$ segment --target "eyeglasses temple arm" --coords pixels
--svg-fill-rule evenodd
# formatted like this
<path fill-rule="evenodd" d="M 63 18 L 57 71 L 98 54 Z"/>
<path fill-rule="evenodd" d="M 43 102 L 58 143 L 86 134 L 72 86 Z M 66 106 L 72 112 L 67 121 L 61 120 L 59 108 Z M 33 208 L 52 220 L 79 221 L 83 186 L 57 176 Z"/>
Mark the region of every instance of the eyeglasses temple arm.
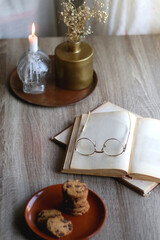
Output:
<path fill-rule="evenodd" d="M 125 151 L 127 146 L 130 134 L 131 126 L 131 120 L 130 113 L 128 111 L 129 123 L 129 127 L 128 136 L 126 142 L 126 144 L 124 146 L 124 151 Z"/>
<path fill-rule="evenodd" d="M 81 132 L 83 132 L 85 129 L 87 125 L 87 123 L 89 119 L 90 115 L 90 111 L 89 110 L 88 115 L 86 121 L 83 127 Z"/>

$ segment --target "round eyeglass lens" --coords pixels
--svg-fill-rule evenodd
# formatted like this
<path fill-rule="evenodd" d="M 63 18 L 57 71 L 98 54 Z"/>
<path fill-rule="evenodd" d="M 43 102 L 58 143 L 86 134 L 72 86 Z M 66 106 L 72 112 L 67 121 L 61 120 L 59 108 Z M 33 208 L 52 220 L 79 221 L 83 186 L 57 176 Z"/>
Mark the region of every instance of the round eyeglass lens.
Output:
<path fill-rule="evenodd" d="M 76 151 L 83 155 L 91 155 L 93 154 L 95 150 L 94 148 L 94 144 L 90 140 L 85 138 L 82 138 L 78 140 L 76 146 Z"/>
<path fill-rule="evenodd" d="M 123 151 L 123 146 L 121 142 L 116 139 L 109 139 L 104 143 L 103 148 L 104 152 L 108 155 L 111 156 L 115 156 L 120 155 Z"/>

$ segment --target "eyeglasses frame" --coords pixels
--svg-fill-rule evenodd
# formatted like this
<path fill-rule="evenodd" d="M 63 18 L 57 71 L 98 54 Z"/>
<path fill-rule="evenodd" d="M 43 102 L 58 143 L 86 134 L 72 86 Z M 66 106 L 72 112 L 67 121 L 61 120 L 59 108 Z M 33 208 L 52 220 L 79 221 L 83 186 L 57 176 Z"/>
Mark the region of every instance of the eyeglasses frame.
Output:
<path fill-rule="evenodd" d="M 128 112 L 129 122 L 128 135 L 126 141 L 126 143 L 124 144 L 119 140 L 116 138 L 109 138 L 105 141 L 101 150 L 102 151 L 97 151 L 96 146 L 91 139 L 84 137 L 85 138 L 80 138 L 76 141 L 75 150 L 76 151 L 80 154 L 86 156 L 90 156 L 94 154 L 95 153 L 105 153 L 107 156 L 114 157 L 121 155 L 122 153 L 126 151 L 127 146 L 130 134 L 131 128 L 131 119 L 130 114 L 128 111 L 127 114 Z M 111 140 L 115 140 L 119 142 L 122 147 L 122 151 L 120 153 L 116 154 L 108 154 L 104 151 L 104 147 L 106 143 L 107 142 Z M 77 149 L 78 142 L 84 139 L 88 140 L 93 144 L 94 148 L 94 149 L 93 153 L 89 154 L 84 154 L 79 152 Z M 82 131 L 83 132 L 87 125 L 88 119 L 89 121 L 90 112 L 89 112 L 84 125 Z"/>

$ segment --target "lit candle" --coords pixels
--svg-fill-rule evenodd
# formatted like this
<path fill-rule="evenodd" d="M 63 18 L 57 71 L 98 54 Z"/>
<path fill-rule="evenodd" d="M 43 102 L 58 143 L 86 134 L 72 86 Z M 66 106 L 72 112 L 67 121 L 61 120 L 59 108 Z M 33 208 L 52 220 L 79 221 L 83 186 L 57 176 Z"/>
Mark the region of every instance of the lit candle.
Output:
<path fill-rule="evenodd" d="M 32 23 L 32 34 L 28 36 L 29 44 L 29 50 L 33 52 L 36 52 L 38 49 L 38 38 L 35 34 L 35 25 L 36 24 Z"/>

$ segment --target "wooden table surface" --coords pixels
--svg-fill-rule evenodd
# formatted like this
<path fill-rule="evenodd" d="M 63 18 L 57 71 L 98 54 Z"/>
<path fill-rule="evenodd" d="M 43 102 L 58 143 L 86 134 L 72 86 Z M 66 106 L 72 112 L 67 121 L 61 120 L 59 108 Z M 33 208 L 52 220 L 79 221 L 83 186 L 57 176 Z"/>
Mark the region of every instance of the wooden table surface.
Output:
<path fill-rule="evenodd" d="M 60 168 L 66 152 L 48 139 L 55 135 L 72 123 L 75 116 L 93 109 L 105 101 L 109 101 L 120 106 L 145 117 L 151 117 L 160 119 L 160 35 L 151 35 L 149 36 L 123 36 L 91 37 L 86 40 L 94 49 L 94 68 L 98 76 L 98 84 L 95 90 L 90 96 L 75 104 L 64 107 L 51 108 L 34 106 L 24 102 L 13 96 L 9 88 L 9 77 L 11 73 L 16 66 L 17 61 L 21 55 L 28 47 L 27 39 L 20 39 L 0 40 L 0 239 L 9 240 L 39 239 L 27 227 L 23 219 L 24 207 L 28 200 L 34 193 L 43 188 L 50 185 L 62 183 L 69 178 L 78 178 L 83 181 L 102 198 L 107 208 L 107 217 L 105 224 L 101 230 L 93 239 L 102 240 L 138 240 L 142 239 L 149 240 L 155 240 L 160 239 L 160 187 L 153 190 L 150 196 L 144 198 L 111 178 L 88 176 L 83 176 L 69 175 L 60 173 Z M 44 38 L 39 40 L 39 44 L 40 48 L 50 54 L 54 54 L 54 50 L 57 45 L 64 40 L 61 38 Z"/>

